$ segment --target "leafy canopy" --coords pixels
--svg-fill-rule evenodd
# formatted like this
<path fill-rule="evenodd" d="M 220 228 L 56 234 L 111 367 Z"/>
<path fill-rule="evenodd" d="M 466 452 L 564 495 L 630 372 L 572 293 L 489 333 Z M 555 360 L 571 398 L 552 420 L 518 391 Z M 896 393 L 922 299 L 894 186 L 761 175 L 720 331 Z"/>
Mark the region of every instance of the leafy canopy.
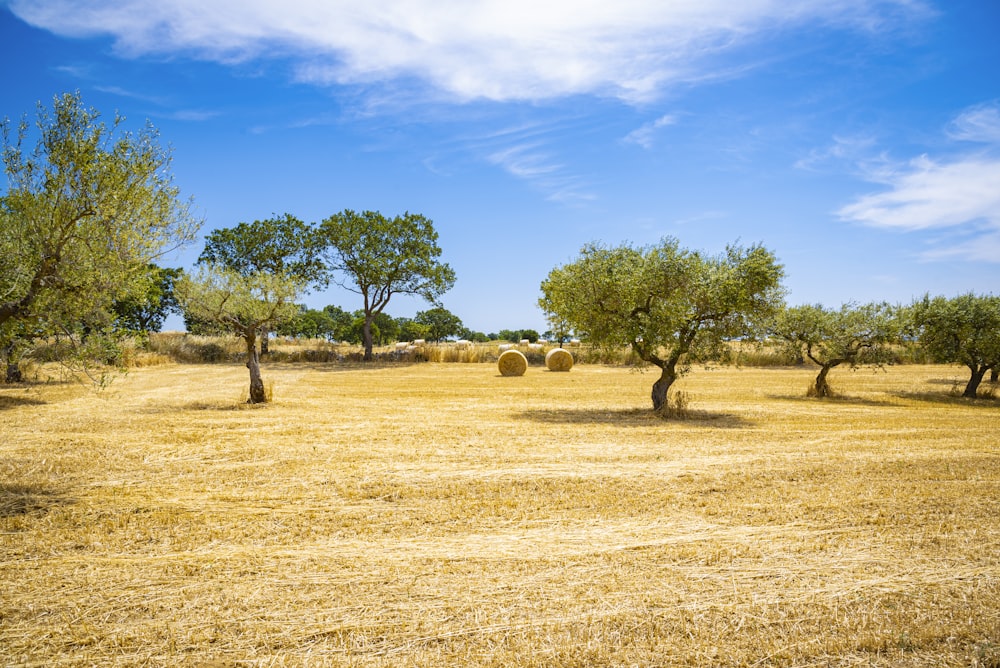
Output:
<path fill-rule="evenodd" d="M 213 264 L 223 266 L 240 274 L 249 276 L 257 272 L 265 272 L 296 277 L 307 283 L 317 282 L 322 278 L 325 268 L 320 258 L 316 239 L 311 227 L 299 219 L 287 213 L 283 215 L 248 223 L 242 222 L 234 227 L 213 230 L 206 238 L 205 247 L 198 260 L 198 264 Z"/>
<path fill-rule="evenodd" d="M 0 241 L 0 324 L 12 318 L 30 317 L 67 318 L 108 308 L 114 300 L 126 298 L 145 289 L 145 271 L 149 263 L 166 252 L 192 240 L 201 222 L 191 217 L 189 204 L 181 201 L 169 171 L 170 153 L 159 146 L 157 131 L 150 125 L 135 133 L 122 130 L 124 118 L 116 116 L 108 128 L 96 110 L 84 106 L 78 93 L 54 98 L 52 112 L 39 105 L 35 127 L 37 140 L 33 148 L 28 145 L 31 126 L 25 117 L 15 129 L 7 118 L 2 122 L 3 158 L 8 185 L 0 207 L 4 232 Z"/>
<path fill-rule="evenodd" d="M 1000 367 L 1000 297 L 992 295 L 979 295 L 968 293 L 952 298 L 926 296 L 912 307 L 913 319 L 922 347 L 938 362 L 951 362 L 963 364 L 970 369 L 972 375 L 962 396 L 974 398 L 985 372 Z"/>
<path fill-rule="evenodd" d="M 561 329 L 570 328 L 596 345 L 608 347 L 631 346 L 642 360 L 661 368 L 661 376 L 653 388 L 653 408 L 660 411 L 665 406 L 667 389 L 687 367 L 678 365 L 691 357 L 708 358 L 723 355 L 725 339 L 755 335 L 783 303 L 782 268 L 770 251 L 759 245 L 748 247 L 730 246 L 720 256 L 708 256 L 681 247 L 676 239 L 666 237 L 659 244 L 643 247 L 625 245 L 614 247 L 592 244 L 585 246 L 577 260 L 552 270 L 541 286 L 543 295 L 539 303 L 551 323 L 558 323 Z"/>

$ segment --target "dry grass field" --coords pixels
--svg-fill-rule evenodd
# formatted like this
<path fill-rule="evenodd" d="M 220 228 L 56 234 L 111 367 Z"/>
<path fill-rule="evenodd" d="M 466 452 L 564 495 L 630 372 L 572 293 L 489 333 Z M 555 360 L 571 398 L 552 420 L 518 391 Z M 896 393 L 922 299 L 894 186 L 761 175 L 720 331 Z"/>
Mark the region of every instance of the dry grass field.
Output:
<path fill-rule="evenodd" d="M 389 366 L 264 364 L 265 381 L 273 383 L 274 403 L 259 409 L 240 404 L 248 376 L 242 365 L 167 365 L 136 369 L 102 394 L 72 383 L 0 388 L 0 664 L 34 666 L 1000 666 L 1000 401 L 960 401 L 948 393 L 967 374 L 961 367 L 901 366 L 881 372 L 836 370 L 830 378 L 841 398 L 823 401 L 804 398 L 812 369 L 696 369 L 679 383 L 691 402 L 688 419 L 662 422 L 648 411 L 651 375 L 591 364 L 558 374 L 533 365 L 522 377 L 500 377 L 494 364 L 425 364 Z"/>

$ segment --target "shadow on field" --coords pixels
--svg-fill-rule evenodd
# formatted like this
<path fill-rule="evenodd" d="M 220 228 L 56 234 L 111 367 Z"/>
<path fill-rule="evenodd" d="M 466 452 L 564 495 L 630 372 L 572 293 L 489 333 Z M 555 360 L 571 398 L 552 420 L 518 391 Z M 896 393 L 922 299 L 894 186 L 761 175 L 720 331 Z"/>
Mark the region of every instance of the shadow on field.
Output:
<path fill-rule="evenodd" d="M 523 410 L 517 417 L 531 421 L 550 424 L 604 424 L 625 427 L 644 427 L 673 424 L 698 427 L 734 429 L 753 427 L 754 423 L 741 417 L 728 414 L 696 410 L 688 410 L 684 417 L 668 418 L 661 418 L 650 409 L 601 410 L 597 409 L 537 409 Z"/>
<path fill-rule="evenodd" d="M 840 404 L 845 405 L 851 405 L 881 407 L 894 405 L 892 401 L 881 399 L 874 399 L 848 395 L 838 395 L 822 398 L 810 397 L 803 394 L 792 395 L 784 394 L 767 394 L 768 398 L 784 401 L 790 401 L 817 404 L 836 405 Z"/>
<path fill-rule="evenodd" d="M 981 387 L 979 396 L 975 399 L 971 399 L 965 398 L 956 393 L 954 394 L 943 392 L 898 392 L 894 394 L 902 399 L 945 405 L 958 406 L 977 406 L 995 408 L 1000 404 L 1000 397 L 993 397 L 982 394 L 983 390 Z"/>
<path fill-rule="evenodd" d="M 43 405 L 47 402 L 32 397 L 7 395 L 0 395 L 0 410 L 12 409 L 23 406 L 34 406 Z"/>
<path fill-rule="evenodd" d="M 72 502 L 61 493 L 37 484 L 0 483 L 0 518 L 7 518 L 30 514 L 47 512 L 50 507 Z"/>

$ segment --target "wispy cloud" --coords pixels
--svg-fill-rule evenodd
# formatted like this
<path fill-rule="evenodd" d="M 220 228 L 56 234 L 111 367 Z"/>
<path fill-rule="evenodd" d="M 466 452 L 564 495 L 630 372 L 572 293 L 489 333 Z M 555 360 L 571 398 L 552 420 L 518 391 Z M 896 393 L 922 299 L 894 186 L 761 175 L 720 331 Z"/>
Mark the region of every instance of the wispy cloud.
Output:
<path fill-rule="evenodd" d="M 1000 144 L 1000 103 L 993 102 L 988 104 L 974 106 L 968 109 L 954 119 L 947 129 L 948 135 L 952 138 L 958 140 Z"/>
<path fill-rule="evenodd" d="M 951 230 L 952 234 L 942 234 L 935 242 L 934 248 L 924 254 L 926 258 L 961 257 L 974 260 L 1000 261 L 1000 181 L 1000 117 L 995 106 L 977 106 L 963 111 L 948 127 L 947 134 L 954 139 L 991 144 L 977 153 L 962 154 L 945 159 L 932 159 L 925 154 L 898 166 L 885 162 L 868 172 L 869 181 L 887 186 L 887 190 L 862 196 L 836 212 L 844 220 L 903 231 Z"/>
<path fill-rule="evenodd" d="M 513 176 L 526 181 L 546 195 L 547 199 L 569 204 L 592 200 L 594 196 L 585 189 L 581 178 L 569 171 L 550 154 L 541 143 L 519 143 L 494 151 L 487 156 L 487 160 Z"/>
<path fill-rule="evenodd" d="M 935 162 L 924 155 L 897 169 L 892 177 L 888 179 L 889 191 L 867 195 L 840 209 L 838 213 L 842 218 L 881 227 L 893 228 L 907 231 L 956 226 L 980 221 L 1000 229 L 1000 159 L 982 156 L 962 158 L 951 162 Z M 880 174 L 879 181 L 887 178 L 885 174 Z"/>
<path fill-rule="evenodd" d="M 113 3 L 97 0 L 9 0 L 10 8 L 25 21 L 60 34 L 74 36 L 111 35 L 119 52 L 126 55 L 163 54 L 229 61 L 277 55 L 294 58 L 300 79 L 321 84 L 365 84 L 416 80 L 457 100 L 542 100 L 582 94 L 608 96 L 636 103 L 654 98 L 672 83 L 698 80 L 711 75 L 710 61 L 716 56 L 783 30 L 824 26 L 883 33 L 929 11 L 921 0 L 799 0 L 795 3 L 773 0 L 734 3 L 729 0 L 619 0 L 613 3 L 602 0 L 467 0 L 463 2 L 435 0 L 300 0 L 291 4 L 264 0 L 123 0 Z"/>
<path fill-rule="evenodd" d="M 653 146 L 658 130 L 671 125 L 675 124 L 677 120 L 676 116 L 668 114 L 660 117 L 655 120 L 643 125 L 629 133 L 623 140 L 627 143 L 631 143 L 636 144 L 648 150 Z"/>

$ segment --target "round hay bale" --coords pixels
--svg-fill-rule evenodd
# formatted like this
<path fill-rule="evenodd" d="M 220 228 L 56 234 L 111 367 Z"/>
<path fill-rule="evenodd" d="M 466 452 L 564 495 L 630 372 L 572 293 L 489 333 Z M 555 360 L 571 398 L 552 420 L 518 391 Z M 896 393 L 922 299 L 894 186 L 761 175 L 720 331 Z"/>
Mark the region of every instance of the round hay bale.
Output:
<path fill-rule="evenodd" d="M 574 361 L 572 354 L 567 350 L 560 348 L 554 348 L 547 353 L 545 359 L 546 367 L 551 371 L 568 371 L 572 368 Z"/>
<path fill-rule="evenodd" d="M 520 376 L 524 374 L 527 369 L 528 363 L 524 354 L 516 350 L 507 350 L 500 355 L 498 359 L 498 368 L 502 376 Z"/>

